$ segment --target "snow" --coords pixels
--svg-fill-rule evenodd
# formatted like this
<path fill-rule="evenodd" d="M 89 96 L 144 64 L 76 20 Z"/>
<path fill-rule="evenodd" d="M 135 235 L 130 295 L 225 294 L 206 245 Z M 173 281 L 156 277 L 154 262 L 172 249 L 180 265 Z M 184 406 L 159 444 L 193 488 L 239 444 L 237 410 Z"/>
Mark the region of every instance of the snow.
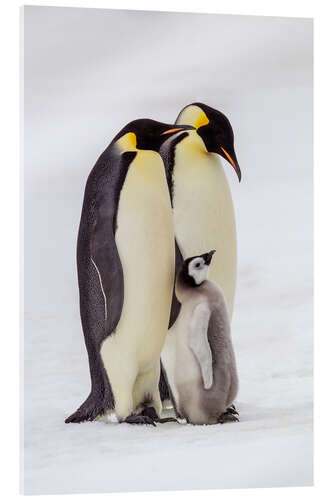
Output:
<path fill-rule="evenodd" d="M 312 485 L 312 25 L 310 20 L 253 17 L 161 14 L 153 13 L 29 7 L 25 11 L 25 191 L 24 446 L 24 492 L 30 494 L 245 487 L 301 486 Z M 240 185 L 231 167 L 225 166 L 235 203 L 239 245 L 238 283 L 232 331 L 241 385 L 236 404 L 240 414 L 240 423 L 211 426 L 195 426 L 171 423 L 150 427 L 115 423 L 113 419 L 78 425 L 65 425 L 63 420 L 81 404 L 89 392 L 88 364 L 80 325 L 75 263 L 75 246 L 85 180 L 96 159 L 120 127 L 132 118 L 147 116 L 171 123 L 184 105 L 198 99 L 224 111 L 233 123 L 238 157 L 243 177 Z"/>

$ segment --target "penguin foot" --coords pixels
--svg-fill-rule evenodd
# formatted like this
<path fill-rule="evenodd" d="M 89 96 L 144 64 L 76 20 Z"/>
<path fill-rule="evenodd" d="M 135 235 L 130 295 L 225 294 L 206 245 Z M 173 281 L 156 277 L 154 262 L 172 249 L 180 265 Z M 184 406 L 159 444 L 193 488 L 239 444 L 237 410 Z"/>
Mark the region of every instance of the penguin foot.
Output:
<path fill-rule="evenodd" d="M 179 423 L 178 422 L 175 418 L 171 417 L 160 418 L 157 414 L 157 413 L 154 407 L 146 407 L 141 413 L 141 415 L 147 416 L 153 420 L 155 422 L 160 423 L 175 422 Z"/>
<path fill-rule="evenodd" d="M 227 407 L 226 413 L 234 414 L 235 415 L 239 415 L 238 411 L 236 409 L 234 404 L 232 404 L 228 409 Z"/>
<path fill-rule="evenodd" d="M 234 422 L 239 422 L 238 413 L 235 408 L 230 408 L 232 407 L 228 408 L 226 412 L 220 415 L 219 420 L 218 418 L 218 423 L 225 424 L 223 423 Z"/>
<path fill-rule="evenodd" d="M 148 417 L 155 422 L 159 422 L 159 417 L 154 407 L 150 406 L 146 406 L 142 411 L 140 415 L 146 416 Z"/>
<path fill-rule="evenodd" d="M 156 426 L 155 422 L 148 416 L 140 414 L 141 415 L 130 415 L 123 420 L 124 423 L 132 424 L 147 425 L 151 425 Z"/>
<path fill-rule="evenodd" d="M 165 418 L 160 418 L 158 421 L 158 422 L 164 424 L 162 423 L 174 422 L 179 423 L 179 422 L 176 418 L 170 417 L 163 417 Z"/>

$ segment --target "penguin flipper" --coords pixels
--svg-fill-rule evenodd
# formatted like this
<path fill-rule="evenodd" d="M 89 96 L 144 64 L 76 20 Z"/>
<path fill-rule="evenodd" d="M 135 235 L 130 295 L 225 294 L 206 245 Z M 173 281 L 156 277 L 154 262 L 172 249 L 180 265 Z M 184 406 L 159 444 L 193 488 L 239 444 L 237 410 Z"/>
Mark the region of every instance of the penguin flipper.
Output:
<path fill-rule="evenodd" d="M 104 301 L 104 306 L 105 338 L 114 331 L 120 319 L 123 305 L 124 293 L 124 288 L 123 271 L 114 236 L 112 229 L 111 221 L 102 218 L 98 220 L 94 230 L 94 235 L 91 247 L 91 260 L 97 272 Z"/>
<path fill-rule="evenodd" d="M 173 172 L 175 160 L 175 153 L 177 144 L 181 142 L 188 134 L 187 132 L 183 132 L 173 136 L 172 136 L 162 144 L 159 152 L 164 164 L 167 182 L 170 196 L 171 204 L 173 204 Z M 172 400 L 171 391 L 169 387 L 163 370 L 161 370 L 159 385 L 159 390 L 162 402 L 166 400 Z M 169 329 L 173 326 L 179 314 L 181 306 L 175 294 L 175 285 L 174 287 L 169 322 Z M 176 240 L 175 241 L 175 280 L 184 260 Z"/>
<path fill-rule="evenodd" d="M 181 307 L 181 305 L 176 296 L 175 291 L 175 284 L 177 275 L 179 271 L 180 271 L 184 261 L 184 259 L 181 252 L 178 244 L 176 240 L 175 241 L 175 272 L 173 292 L 172 302 L 168 329 L 172 327 L 176 320 L 179 314 Z"/>
<path fill-rule="evenodd" d="M 179 314 L 181 307 L 181 305 L 176 296 L 175 291 L 175 283 L 176 277 L 181 268 L 184 261 L 182 254 L 178 245 L 177 241 L 175 239 L 175 274 L 172 300 L 168 330 L 172 327 L 176 320 Z M 171 401 L 175 409 L 175 406 L 165 372 L 163 368 L 162 361 L 161 363 L 161 368 L 159 384 L 159 389 L 161 401 L 171 400 Z"/>
<path fill-rule="evenodd" d="M 210 311 L 206 304 L 200 303 L 194 310 L 190 326 L 190 336 L 189 341 L 190 347 L 196 358 L 199 363 L 205 389 L 210 389 L 213 383 L 213 377 L 212 354 L 208 339 L 208 328 L 210 316 Z"/>
<path fill-rule="evenodd" d="M 96 217 L 90 241 L 90 247 L 91 259 L 99 278 L 101 290 L 103 294 L 104 302 L 105 337 L 111 334 L 115 329 L 120 319 L 123 305 L 124 295 L 124 289 L 123 270 L 116 244 L 115 237 L 117 226 L 117 212 L 120 195 L 121 187 L 125 179 L 129 165 L 137 153 L 126 152 L 119 158 L 112 157 L 102 166 L 107 169 L 100 183 L 96 195 Z"/>

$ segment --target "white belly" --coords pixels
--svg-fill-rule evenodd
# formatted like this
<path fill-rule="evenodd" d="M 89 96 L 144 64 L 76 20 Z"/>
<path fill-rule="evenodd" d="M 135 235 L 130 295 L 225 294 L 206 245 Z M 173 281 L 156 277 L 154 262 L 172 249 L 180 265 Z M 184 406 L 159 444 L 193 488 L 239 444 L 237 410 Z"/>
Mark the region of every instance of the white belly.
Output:
<path fill-rule="evenodd" d="M 157 153 L 140 151 L 131 165 L 121 192 L 118 209 L 116 243 L 123 269 L 124 283 L 124 300 L 121 318 L 114 334 L 107 338 L 102 347 L 103 363 L 111 366 L 127 359 L 134 359 L 139 373 L 146 372 L 158 361 L 167 331 L 171 304 L 174 274 L 174 236 L 171 204 L 162 160 Z"/>
<path fill-rule="evenodd" d="M 164 344 L 161 356 L 162 363 L 167 375 L 169 385 L 178 408 L 184 403 L 180 401 L 180 394 L 178 388 L 182 385 L 187 384 L 192 387 L 193 391 L 191 399 L 196 400 L 196 393 L 195 389 L 198 382 L 202 385 L 200 368 L 189 345 L 188 335 L 191 318 L 193 311 L 193 307 L 182 306 L 181 311 L 176 321 L 169 331 Z"/>
<path fill-rule="evenodd" d="M 214 281 L 222 288 L 227 304 L 230 317 L 232 316 L 236 281 L 237 263 L 237 246 L 234 210 L 229 186 L 220 160 L 218 155 L 207 153 L 196 145 L 191 147 L 191 136 L 179 143 L 176 149 L 174 173 L 174 191 L 173 206 L 175 235 L 184 258 L 204 253 L 213 249 L 217 250 L 211 263 L 209 278 Z"/>

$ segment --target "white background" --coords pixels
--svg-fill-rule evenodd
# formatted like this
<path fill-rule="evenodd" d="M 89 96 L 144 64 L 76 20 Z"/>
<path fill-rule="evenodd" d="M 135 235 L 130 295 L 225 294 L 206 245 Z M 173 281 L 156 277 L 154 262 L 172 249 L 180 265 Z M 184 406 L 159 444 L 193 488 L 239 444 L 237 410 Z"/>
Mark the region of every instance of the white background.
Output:
<path fill-rule="evenodd" d="M 310 20 L 254 17 L 42 8 L 27 7 L 24 16 L 24 96 L 25 338 L 24 405 L 25 423 L 24 447 L 25 493 L 102 492 L 132 490 L 311 485 L 312 481 L 312 24 Z M 242 423 L 231 426 L 194 427 L 170 424 L 154 429 L 100 423 L 64 426 L 63 419 L 83 402 L 89 391 L 88 367 L 79 319 L 75 261 L 75 245 L 85 180 L 94 162 L 120 128 L 133 118 L 149 117 L 172 123 L 183 105 L 199 99 L 229 115 L 234 128 L 236 149 L 243 174 L 240 186 L 231 168 L 226 166 L 235 203 L 239 242 L 239 271 L 233 330 L 241 383 L 237 403 Z"/>
<path fill-rule="evenodd" d="M 317 139 L 316 157 L 321 161 L 317 163 L 316 192 L 322 195 L 317 197 L 316 235 L 321 238 L 321 244 L 317 243 L 317 273 L 318 277 L 316 281 L 317 287 L 323 283 L 322 275 L 325 280 L 332 267 L 329 260 L 324 257 L 331 253 L 331 239 L 325 238 L 325 245 L 323 245 L 323 238 L 326 234 L 325 227 L 331 204 L 331 199 L 329 195 L 331 172 L 327 167 L 327 145 L 329 145 L 329 127 L 321 127 Z M 317 44 L 318 48 L 316 60 L 322 69 L 322 76 L 317 94 L 317 101 L 321 110 L 320 117 L 324 118 L 328 108 L 331 104 L 328 93 L 323 91 L 330 88 L 331 74 L 327 65 L 327 54 L 324 49 L 329 47 L 329 33 L 328 29 L 329 15 L 324 16 L 317 4 L 318 21 L 316 25 L 322 28 Z M 299 14 L 311 15 L 314 10 L 310 5 L 306 5 L 302 2 L 301 8 L 297 8 L 297 2 L 289 2 L 283 6 L 279 3 L 279 11 L 261 2 L 251 2 L 251 8 L 244 6 L 244 2 L 234 2 L 233 12 L 242 11 L 249 13 L 278 13 L 295 15 Z M 4 132 L 15 131 L 15 111 L 16 107 L 15 102 L 15 82 L 9 80 L 4 95 L 3 108 L 7 110 L 6 117 Z M 316 321 L 317 331 L 328 332 L 332 321 L 325 308 L 328 303 L 329 295 L 323 292 L 317 294 L 316 309 Z M 325 388 L 322 375 L 326 372 L 328 358 L 330 351 L 328 347 L 329 337 L 323 335 L 328 344 L 319 343 L 317 350 L 317 359 L 321 361 L 319 366 L 317 362 L 317 383 L 317 394 L 325 395 Z M 4 274 L 10 278 L 4 299 L 9 295 L 13 296 L 15 289 L 13 285 L 17 271 L 15 267 L 15 249 L 12 244 L 2 248 L 6 253 L 5 263 L 13 262 L 13 266 L 8 265 L 4 270 Z M 5 191 L 1 200 L 12 209 L 14 218 L 7 216 L 4 221 L 5 231 L 10 238 L 11 243 L 18 240 L 13 222 L 17 213 L 11 200 L 18 200 L 13 191 Z M 316 468 L 317 486 L 315 491 L 324 497 L 324 478 L 327 485 L 329 461 L 320 460 L 320 467 Z M 8 443 L 8 452 L 7 457 L 13 465 L 15 457 L 15 444 L 15 436 L 8 434 L 8 424 L 15 425 L 16 417 L 15 411 L 11 420 L 6 419 L 5 434 L 2 441 Z M 327 446 L 330 427 L 323 425 L 323 419 L 320 419 L 320 424 L 317 429 L 316 435 L 318 444 L 317 449 L 324 452 L 330 450 Z M 17 143 L 12 136 L 3 144 L 4 150 L 8 152 L 5 158 L 9 159 L 12 165 L 17 157 Z M 7 45 L 1 46 L 5 49 L 4 60 L 15 75 L 15 61 L 17 44 L 13 43 L 14 51 Z M 3 18 L 6 22 L 2 34 L 13 40 L 13 32 L 15 35 L 15 22 L 7 24 L 8 16 Z M 10 407 L 15 409 L 15 392 L 8 386 L 4 388 L 7 399 L 6 405 L 8 409 L 8 400 L 11 401 Z M 5 479 L 8 486 L 7 492 L 13 489 L 14 474 L 6 474 Z M 309 496 L 312 492 L 303 489 L 298 492 L 294 490 L 290 491 L 293 497 L 301 494 L 303 498 Z M 15 316 L 15 306 L 8 308 L 10 316 L 7 324 L 13 329 L 13 312 Z M 11 361 L 6 358 L 1 366 L 8 374 Z M 261 492 L 248 490 L 243 492 L 247 497 L 253 495 L 260 496 Z M 15 179 L 15 169 L 8 172 L 8 180 Z M 326 398 L 325 402 L 326 416 L 331 405 L 330 400 Z M 229 6 L 222 7 L 222 3 L 218 3 L 224 11 L 231 11 Z M 280 495 L 279 491 L 275 492 L 271 490 L 269 495 Z M 216 497 L 212 491 L 205 496 Z M 318 465 L 320 457 L 317 452 L 316 462 Z M 318 172 L 325 172 L 325 176 L 318 176 Z M 7 95 L 13 96 L 14 100 L 8 100 Z M 217 5 L 210 10 L 217 10 Z M 15 348 L 15 337 L 12 338 Z M 288 496 L 290 492 L 283 492 Z M 193 497 L 195 493 L 188 493 Z M 181 6 L 179 1 L 176 6 Z M 318 410 L 317 415 L 317 423 L 319 414 Z M 211 7 L 206 4 L 206 8 Z M 326 494 L 328 492 L 325 485 Z M 262 492 L 266 497 L 266 492 Z M 319 117 L 319 108 L 317 115 Z M 5 416 L 9 413 L 3 413 Z M 187 495 L 183 493 L 182 497 Z"/>

